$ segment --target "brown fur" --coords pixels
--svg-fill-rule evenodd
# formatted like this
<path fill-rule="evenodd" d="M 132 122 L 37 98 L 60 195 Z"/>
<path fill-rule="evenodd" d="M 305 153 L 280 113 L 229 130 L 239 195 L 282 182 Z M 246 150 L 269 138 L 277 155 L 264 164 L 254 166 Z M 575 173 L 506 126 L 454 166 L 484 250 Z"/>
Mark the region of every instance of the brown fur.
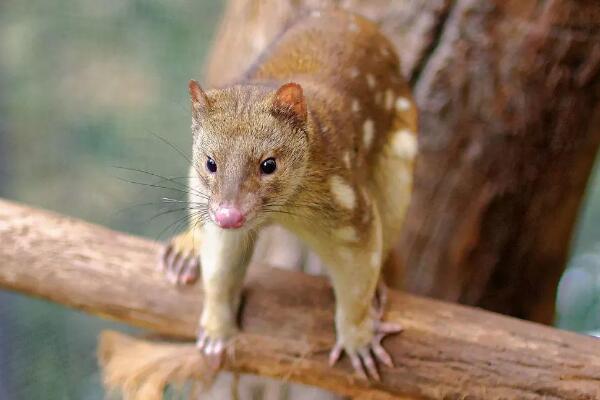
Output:
<path fill-rule="evenodd" d="M 238 179 L 244 182 L 238 194 L 268 201 L 286 199 L 285 208 L 314 223 L 315 219 L 327 225 L 337 226 L 339 221 L 349 221 L 362 232 L 368 232 L 368 219 L 361 218 L 370 212 L 365 200 L 360 197 L 358 207 L 348 216 L 346 211 L 333 206 L 326 178 L 337 173 L 354 188 L 371 187 L 381 165 L 383 150 L 393 132 L 403 127 L 416 133 L 416 110 L 414 106 L 400 115 L 394 108 L 385 109 L 386 91 L 391 90 L 394 102 L 400 96 L 410 100 L 411 96 L 407 84 L 401 76 L 399 61 L 392 46 L 371 22 L 359 16 L 342 11 L 326 11 L 309 15 L 294 25 L 274 43 L 257 63 L 233 88 L 208 92 L 218 110 L 208 119 L 216 121 L 216 127 L 205 127 L 211 132 L 210 140 L 219 140 L 222 148 L 240 148 L 250 150 L 255 156 L 252 161 L 257 165 L 260 161 L 258 155 L 265 151 L 264 143 L 271 147 L 271 155 L 290 158 L 290 167 L 296 170 L 288 175 L 286 171 L 267 185 L 260 184 L 257 172 L 244 175 L 240 171 Z M 270 111 L 273 90 L 290 81 L 299 83 L 304 89 L 309 117 L 307 129 L 309 138 L 308 143 L 302 143 L 294 130 L 271 118 Z M 251 170 L 248 161 L 231 155 L 222 158 L 233 171 Z M 363 124 L 368 119 L 373 121 L 374 138 L 368 150 L 363 143 Z M 275 196 L 277 192 L 294 188 L 296 197 L 279 196 Z M 210 144 L 197 140 L 196 151 L 210 149 Z M 350 169 L 344 167 L 344 152 L 349 152 L 352 164 Z M 294 181 L 299 171 L 304 173 L 299 186 L 291 185 L 289 181 Z M 369 87 L 368 74 L 374 78 L 375 88 Z M 352 110 L 355 99 L 361 108 L 358 112 Z M 308 152 L 304 161 L 298 151 Z M 220 187 L 213 191 L 219 193 L 227 189 Z M 198 169 L 203 169 L 203 160 L 199 160 Z M 306 172 L 299 166 L 306 161 Z"/>

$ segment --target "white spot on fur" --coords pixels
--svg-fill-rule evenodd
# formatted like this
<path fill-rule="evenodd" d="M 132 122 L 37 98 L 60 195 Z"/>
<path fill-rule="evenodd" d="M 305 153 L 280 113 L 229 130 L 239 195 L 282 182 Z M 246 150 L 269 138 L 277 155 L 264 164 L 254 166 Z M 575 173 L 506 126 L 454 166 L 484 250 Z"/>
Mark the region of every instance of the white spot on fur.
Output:
<path fill-rule="evenodd" d="M 352 67 L 349 72 L 350 79 L 351 78 L 355 78 L 359 76 L 360 74 L 360 70 L 356 67 Z"/>
<path fill-rule="evenodd" d="M 345 208 L 350 210 L 354 209 L 356 202 L 356 196 L 354 191 L 352 187 L 344 181 L 344 179 L 339 176 L 335 175 L 329 179 L 331 191 L 334 197 L 334 200 L 341 206 Z"/>
<path fill-rule="evenodd" d="M 410 109 L 411 107 L 411 103 L 407 98 L 403 97 L 398 97 L 395 104 L 395 107 L 397 111 L 406 111 Z"/>
<path fill-rule="evenodd" d="M 355 112 L 359 112 L 360 110 L 360 104 L 358 100 L 357 99 L 353 99 L 352 104 L 352 111 Z"/>
<path fill-rule="evenodd" d="M 346 151 L 343 156 L 343 161 L 346 168 L 350 169 L 351 167 L 351 156 L 349 151 Z"/>
<path fill-rule="evenodd" d="M 373 251 L 371 254 L 371 260 L 370 260 L 372 268 L 377 268 L 380 266 L 381 260 L 381 253 L 378 251 Z"/>
<path fill-rule="evenodd" d="M 385 93 L 385 109 L 387 110 L 391 110 L 394 103 L 394 93 L 392 89 L 388 88 Z"/>
<path fill-rule="evenodd" d="M 367 83 L 370 89 L 374 88 L 376 85 L 376 78 L 370 73 L 369 72 L 366 76 Z"/>
<path fill-rule="evenodd" d="M 403 129 L 395 133 L 393 137 L 391 142 L 393 150 L 396 156 L 401 158 L 410 159 L 414 158 L 417 152 L 418 148 L 417 138 L 415 133 L 407 129 Z"/>
<path fill-rule="evenodd" d="M 366 119 L 363 125 L 363 142 L 366 148 L 369 149 L 372 143 L 374 137 L 375 129 L 374 121 L 370 119 Z"/>
<path fill-rule="evenodd" d="M 388 51 L 387 47 L 382 46 L 380 49 L 382 55 L 385 57 L 389 56 L 389 49 Z"/>
<path fill-rule="evenodd" d="M 334 231 L 334 235 L 338 238 L 344 241 L 351 242 L 355 242 L 359 240 L 357 232 L 355 228 L 351 226 L 344 226 L 346 227 L 339 228 Z"/>

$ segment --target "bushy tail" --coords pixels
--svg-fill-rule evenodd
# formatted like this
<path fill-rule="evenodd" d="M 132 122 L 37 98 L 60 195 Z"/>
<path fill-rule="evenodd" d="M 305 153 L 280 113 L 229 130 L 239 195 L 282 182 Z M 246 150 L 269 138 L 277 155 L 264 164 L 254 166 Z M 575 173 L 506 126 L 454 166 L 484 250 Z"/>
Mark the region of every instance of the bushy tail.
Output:
<path fill-rule="evenodd" d="M 220 368 L 209 365 L 200 352 L 190 343 L 181 344 L 166 342 L 156 342 L 134 338 L 114 331 L 105 331 L 101 333 L 98 348 L 98 358 L 103 374 L 103 381 L 107 390 L 121 392 L 125 400 L 161 400 L 166 389 L 170 385 L 183 390 L 186 383 L 185 390 L 193 394 L 189 398 L 198 398 L 199 393 L 212 385 Z"/>

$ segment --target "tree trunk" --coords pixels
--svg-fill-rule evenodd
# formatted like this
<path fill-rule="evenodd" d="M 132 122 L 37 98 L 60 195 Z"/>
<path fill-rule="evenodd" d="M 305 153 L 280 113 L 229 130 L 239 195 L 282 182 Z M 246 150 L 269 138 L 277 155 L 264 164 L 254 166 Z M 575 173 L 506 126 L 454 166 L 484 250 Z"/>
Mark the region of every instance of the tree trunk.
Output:
<path fill-rule="evenodd" d="M 548 323 L 553 319 L 556 288 L 566 262 L 571 234 L 600 139 L 600 6 L 597 1 L 505 1 L 494 2 L 469 0 L 458 2 L 452 7 L 434 50 L 415 77 L 415 93 L 422 112 L 422 153 L 418 164 L 415 195 L 401 246 L 409 270 L 407 284 L 411 291 L 482 307 L 522 318 Z"/>
<path fill-rule="evenodd" d="M 206 69 L 207 83 L 222 86 L 247 68 L 285 25 L 310 8 L 337 5 L 358 12 L 378 22 L 395 45 L 403 61 L 403 70 L 412 84 L 421 113 L 420 154 L 417 163 L 414 196 L 398 251 L 400 261 L 387 276 L 394 287 L 403 287 L 413 292 L 482 307 L 522 318 L 548 323 L 553 320 L 556 285 L 564 268 L 576 216 L 600 140 L 600 6 L 596 0 L 571 1 L 567 0 L 454 0 L 392 1 L 374 0 L 337 1 L 329 0 L 231 0 Z"/>

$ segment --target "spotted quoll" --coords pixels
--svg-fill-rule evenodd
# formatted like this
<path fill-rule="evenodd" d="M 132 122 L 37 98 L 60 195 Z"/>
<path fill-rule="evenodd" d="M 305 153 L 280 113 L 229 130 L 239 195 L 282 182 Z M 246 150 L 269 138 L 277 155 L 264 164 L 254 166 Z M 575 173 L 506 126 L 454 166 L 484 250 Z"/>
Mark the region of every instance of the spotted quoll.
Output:
<path fill-rule="evenodd" d="M 201 276 L 205 297 L 197 345 L 206 354 L 220 356 L 230 338 L 237 332 L 236 319 L 242 284 L 258 230 L 269 224 L 280 224 L 302 238 L 320 257 L 328 269 L 336 299 L 335 319 L 337 341 L 329 356 L 333 365 L 344 351 L 359 375 L 379 379 L 376 360 L 391 366 L 393 361 L 380 343 L 382 336 L 400 331 L 399 326 L 381 321 L 381 313 L 373 312 L 371 300 L 375 295 L 382 264 L 399 234 L 410 198 L 414 161 L 417 150 L 417 112 L 409 88 L 400 71 L 399 60 L 391 44 L 373 23 L 357 15 L 338 10 L 314 11 L 291 26 L 274 41 L 247 72 L 230 86 L 205 91 L 193 79 L 189 84 L 192 108 L 193 154 L 189 185 L 190 230 L 172 240 L 160 262 L 174 283 L 191 283 Z"/>

